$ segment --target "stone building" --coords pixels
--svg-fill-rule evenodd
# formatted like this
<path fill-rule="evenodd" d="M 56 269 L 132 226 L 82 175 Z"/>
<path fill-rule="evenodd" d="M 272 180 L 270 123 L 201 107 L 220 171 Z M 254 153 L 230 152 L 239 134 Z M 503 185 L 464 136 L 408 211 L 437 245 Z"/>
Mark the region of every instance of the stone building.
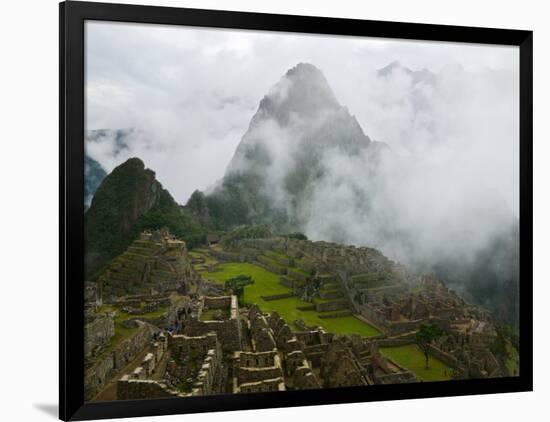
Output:
<path fill-rule="evenodd" d="M 126 251 L 111 261 L 99 277 L 98 287 L 102 293 L 103 301 L 109 301 L 130 294 L 152 294 L 173 291 L 179 291 L 183 293 L 195 293 L 199 290 L 200 277 L 193 271 L 185 242 L 176 240 L 165 229 L 152 232 L 145 232 L 129 246 Z"/>
<path fill-rule="evenodd" d="M 237 297 L 233 295 L 232 296 L 210 297 L 203 296 L 198 300 L 197 307 L 197 317 L 186 320 L 182 327 L 181 332 L 189 336 L 200 336 L 212 332 L 216 333 L 224 351 L 236 351 L 241 349 L 241 324 Z M 213 310 L 220 310 L 221 319 L 215 320 L 208 317 L 204 318 L 202 314 L 207 315 L 207 311 Z"/>

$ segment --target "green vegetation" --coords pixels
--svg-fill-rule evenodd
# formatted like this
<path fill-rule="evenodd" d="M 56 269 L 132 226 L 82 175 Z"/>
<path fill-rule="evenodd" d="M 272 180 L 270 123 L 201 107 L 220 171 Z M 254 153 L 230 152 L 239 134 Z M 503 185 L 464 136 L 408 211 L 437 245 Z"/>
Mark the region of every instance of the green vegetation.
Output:
<path fill-rule="evenodd" d="M 116 346 L 117 346 L 123 341 L 128 338 L 137 331 L 137 328 L 127 328 L 122 325 L 122 321 L 123 321 L 129 318 L 128 314 L 123 312 L 117 308 L 111 305 L 103 305 L 99 310 L 99 312 L 115 312 L 114 323 L 115 332 L 108 346 L 102 351 L 101 355 L 103 355 L 112 352 Z"/>
<path fill-rule="evenodd" d="M 205 242 L 206 230 L 192 212 L 178 205 L 167 190 L 156 180 L 154 171 L 145 168 L 144 164 L 139 158 L 132 158 L 117 167 L 103 179 L 95 194 L 91 205 L 85 214 L 86 246 L 86 274 L 89 279 L 94 279 L 109 260 L 120 254 L 147 228 L 152 230 L 167 227 L 173 235 L 186 241 L 188 248 Z"/>
<path fill-rule="evenodd" d="M 167 211 L 161 209 L 148 211 L 139 218 L 133 231 L 136 238 L 143 230 L 155 230 L 165 227 L 169 229 L 170 233 L 180 239 L 184 239 L 188 247 L 191 248 L 203 244 L 206 240 L 206 231 L 193 217 L 187 209 L 179 207 L 178 209 Z"/>
<path fill-rule="evenodd" d="M 293 239 L 304 240 L 308 240 L 307 236 L 304 234 L 299 232 L 295 232 L 293 233 L 289 233 L 287 236 L 288 238 Z"/>
<path fill-rule="evenodd" d="M 287 259 L 289 260 L 292 259 L 292 258 L 285 254 L 281 252 L 272 250 L 268 250 L 264 252 L 266 256 L 277 257 Z"/>
<path fill-rule="evenodd" d="M 309 276 L 308 272 L 300 268 L 296 268 L 290 268 L 288 269 L 288 273 L 291 277 L 294 274 L 300 274 L 306 277 Z"/>
<path fill-rule="evenodd" d="M 102 351 L 102 355 L 110 352 L 123 341 L 128 338 L 137 331 L 137 328 L 131 327 L 130 328 L 126 327 L 122 324 L 123 321 L 134 318 L 137 319 L 143 318 L 144 319 L 154 319 L 160 317 L 165 314 L 168 308 L 167 306 L 160 307 L 153 311 L 139 315 L 131 315 L 115 306 L 106 304 L 101 306 L 98 310 L 98 312 L 115 312 L 114 322 L 115 332 L 108 346 Z M 181 299 L 181 296 L 176 296 L 171 299 L 176 302 Z"/>
<path fill-rule="evenodd" d="M 372 289 L 378 289 L 387 287 L 387 281 L 385 277 L 378 273 L 364 273 L 362 274 L 355 275 L 351 277 L 352 283 L 355 287 L 365 289 L 365 288 Z"/>
<path fill-rule="evenodd" d="M 252 277 L 256 282 L 254 285 L 248 286 L 245 290 L 244 298 L 247 303 L 254 303 L 254 300 L 259 299 L 260 295 L 271 295 L 289 292 L 289 289 L 279 284 L 279 277 L 263 268 L 253 264 L 247 263 L 224 263 L 218 265 L 214 271 L 207 274 L 208 278 L 221 284 L 225 283 L 225 281 L 243 274 Z"/>
<path fill-rule="evenodd" d="M 396 363 L 412 372 L 420 379 L 424 381 L 439 381 L 452 379 L 452 369 L 434 357 L 431 357 L 431 364 L 429 369 L 425 369 L 425 357 L 423 351 L 416 345 L 404 345 L 406 346 L 388 347 L 381 347 L 380 352 L 385 356 L 396 362 Z"/>
<path fill-rule="evenodd" d="M 256 265 L 248 263 L 225 263 L 218 266 L 218 271 L 208 273 L 208 278 L 216 280 L 220 284 L 234 277 L 245 274 L 253 278 L 255 283 L 244 288 L 244 302 L 248 304 L 256 304 L 265 312 L 277 311 L 290 325 L 296 320 L 302 320 L 306 325 L 313 326 L 322 325 L 326 330 L 340 334 L 356 334 L 366 337 L 372 337 L 381 334 L 378 330 L 353 316 L 321 319 L 316 311 L 302 311 L 296 308 L 312 305 L 296 297 L 292 297 L 278 300 L 266 301 L 260 297 L 291 292 L 292 290 L 280 284 L 278 276 Z"/>
<path fill-rule="evenodd" d="M 261 261 L 266 264 L 268 264 L 274 268 L 283 269 L 286 267 L 277 261 L 265 255 L 261 257 Z"/>
<path fill-rule="evenodd" d="M 425 369 L 429 369 L 429 356 L 430 347 L 433 341 L 443 335 L 443 332 L 438 326 L 430 324 L 421 324 L 415 336 L 415 340 L 419 348 L 423 351 L 425 358 Z"/>
<path fill-rule="evenodd" d="M 245 226 L 240 226 L 234 229 L 224 236 L 222 243 L 225 245 L 229 245 L 238 240 L 245 239 L 257 239 L 268 238 L 274 235 L 272 233 L 268 225 L 253 225 L 249 226 L 243 225 Z"/>
<path fill-rule="evenodd" d="M 228 279 L 224 283 L 224 288 L 232 294 L 237 296 L 239 303 L 243 302 L 244 289 L 246 286 L 254 284 L 254 280 L 249 276 L 242 274 L 241 275 Z"/>
<path fill-rule="evenodd" d="M 321 324 L 327 331 L 336 333 L 349 335 L 353 334 L 357 334 L 363 337 L 374 337 L 382 334 L 377 329 L 353 316 L 345 316 L 343 317 L 322 319 Z"/>
<path fill-rule="evenodd" d="M 507 358 L 505 362 L 506 367 L 510 376 L 515 376 L 519 375 L 519 369 L 518 360 L 519 354 L 516 348 L 509 342 L 507 345 Z"/>
<path fill-rule="evenodd" d="M 369 293 L 373 293 L 375 292 L 393 288 L 400 286 L 397 284 L 387 284 L 389 285 L 385 285 L 377 287 L 368 288 L 365 290 Z"/>
<path fill-rule="evenodd" d="M 194 259 L 202 259 L 204 262 L 200 264 L 194 264 L 197 265 L 215 265 L 219 262 L 218 261 L 210 256 L 198 251 L 191 251 L 190 253 L 189 251 L 189 256 Z"/>
<path fill-rule="evenodd" d="M 518 353 L 517 349 L 519 346 L 519 338 L 510 325 L 502 324 L 498 324 L 495 326 L 497 335 L 494 341 L 490 346 L 491 351 L 503 364 L 504 362 L 510 376 L 517 375 L 518 371 Z"/>

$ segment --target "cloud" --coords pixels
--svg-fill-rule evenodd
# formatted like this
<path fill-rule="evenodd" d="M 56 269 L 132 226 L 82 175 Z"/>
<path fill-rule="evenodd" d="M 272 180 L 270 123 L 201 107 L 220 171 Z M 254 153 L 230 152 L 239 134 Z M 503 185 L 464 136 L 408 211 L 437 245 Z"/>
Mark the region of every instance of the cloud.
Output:
<path fill-rule="evenodd" d="M 513 71 L 469 71 L 460 66 L 449 66 L 434 74 L 418 75 L 399 68 L 383 78 L 376 73 L 365 76 L 369 90 L 356 90 L 356 96 L 367 103 L 370 132 L 388 142 L 390 148 L 382 148 L 379 144 L 350 151 L 344 147 L 350 138 L 359 143 L 360 135 L 352 130 L 354 120 L 345 109 L 326 108 L 316 103 L 317 97 L 296 94 L 322 90 L 324 86 L 313 84 L 296 88 L 284 77 L 270 89 L 269 100 L 254 118 L 230 167 L 231 172 L 260 174 L 262 182 L 260 192 L 277 210 L 285 210 L 291 219 L 289 230 L 302 230 L 312 239 L 376 247 L 392 258 L 410 265 L 432 264 L 446 260 L 472 262 L 498 238 L 515 226 L 518 213 L 518 86 Z M 313 114 L 300 112 L 303 99 Z M 281 104 L 280 98 L 288 98 L 291 104 Z M 308 183 L 302 190 L 301 185 L 306 179 Z M 311 147 L 311 142 L 324 148 Z"/>
<path fill-rule="evenodd" d="M 370 137 L 387 143 L 399 153 L 415 155 L 435 147 L 448 162 L 456 159 L 497 190 L 505 191 L 506 201 L 517 209 L 516 189 L 507 189 L 517 179 L 517 118 L 513 116 L 518 106 L 509 100 L 517 91 L 518 52 L 516 48 L 491 46 L 262 32 L 190 28 L 171 26 L 101 22 L 88 22 L 86 28 L 86 129 L 114 129 L 135 128 L 137 135 L 129 141 L 128 150 L 115 156 L 106 148 L 89 148 L 89 153 L 109 170 L 130 156 L 139 155 L 180 203 L 184 203 L 195 188 L 205 189 L 221 178 L 261 99 L 289 68 L 300 62 L 312 62 L 322 69 L 340 103 L 348 107 Z M 445 81 L 435 95 L 431 86 L 416 86 L 417 94 L 411 93 L 406 74 L 383 82 L 376 79 L 376 70 L 397 59 L 411 69 L 428 69 L 442 74 Z M 458 63 L 475 77 L 471 80 L 458 78 L 447 65 Z M 426 98 L 432 109 L 418 111 L 413 98 Z M 471 156 L 461 153 L 462 149 L 471 151 Z M 490 77 L 482 78 L 483 72 L 490 72 Z M 491 153 L 494 160 L 486 160 Z M 500 76 L 493 80 L 496 71 Z"/>

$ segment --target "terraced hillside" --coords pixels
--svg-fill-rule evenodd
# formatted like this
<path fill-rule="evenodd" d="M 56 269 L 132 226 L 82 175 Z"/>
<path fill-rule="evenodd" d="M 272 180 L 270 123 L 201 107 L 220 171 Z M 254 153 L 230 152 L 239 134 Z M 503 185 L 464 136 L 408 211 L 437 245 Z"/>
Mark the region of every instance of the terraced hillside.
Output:
<path fill-rule="evenodd" d="M 341 334 L 358 334 L 364 337 L 372 337 L 381 334 L 378 330 L 353 315 L 344 296 L 343 289 L 333 275 L 306 271 L 298 260 L 280 252 L 267 251 L 254 257 L 250 262 L 239 262 L 237 256 L 235 261 L 220 261 L 216 256 L 228 257 L 220 248 L 194 250 L 190 252 L 194 269 L 208 282 L 213 283 L 221 287 L 226 280 L 244 274 L 253 278 L 254 284 L 245 287 L 244 296 L 245 304 L 257 304 L 263 312 L 276 311 L 287 321 L 301 330 L 305 326 L 321 326 L 329 331 Z"/>
<path fill-rule="evenodd" d="M 196 292 L 198 279 L 194 275 L 187 252 L 185 242 L 173 239 L 167 234 L 156 233 L 144 233 L 127 248 L 125 252 L 113 259 L 101 274 L 99 280 L 104 300 L 111 301 L 116 298 L 130 294 L 134 295 L 173 291 L 183 289 Z"/>

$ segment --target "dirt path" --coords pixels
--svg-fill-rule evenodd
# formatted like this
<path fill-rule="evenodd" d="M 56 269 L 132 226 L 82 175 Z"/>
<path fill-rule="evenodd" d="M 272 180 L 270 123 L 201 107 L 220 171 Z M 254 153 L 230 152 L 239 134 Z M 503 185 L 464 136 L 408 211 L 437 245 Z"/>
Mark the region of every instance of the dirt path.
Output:
<path fill-rule="evenodd" d="M 135 368 L 139 366 L 145 357 L 151 350 L 148 346 L 144 351 L 140 353 L 137 357 L 115 375 L 111 380 L 91 401 L 111 401 L 116 400 L 116 393 L 117 381 L 124 375 L 132 372 Z"/>

